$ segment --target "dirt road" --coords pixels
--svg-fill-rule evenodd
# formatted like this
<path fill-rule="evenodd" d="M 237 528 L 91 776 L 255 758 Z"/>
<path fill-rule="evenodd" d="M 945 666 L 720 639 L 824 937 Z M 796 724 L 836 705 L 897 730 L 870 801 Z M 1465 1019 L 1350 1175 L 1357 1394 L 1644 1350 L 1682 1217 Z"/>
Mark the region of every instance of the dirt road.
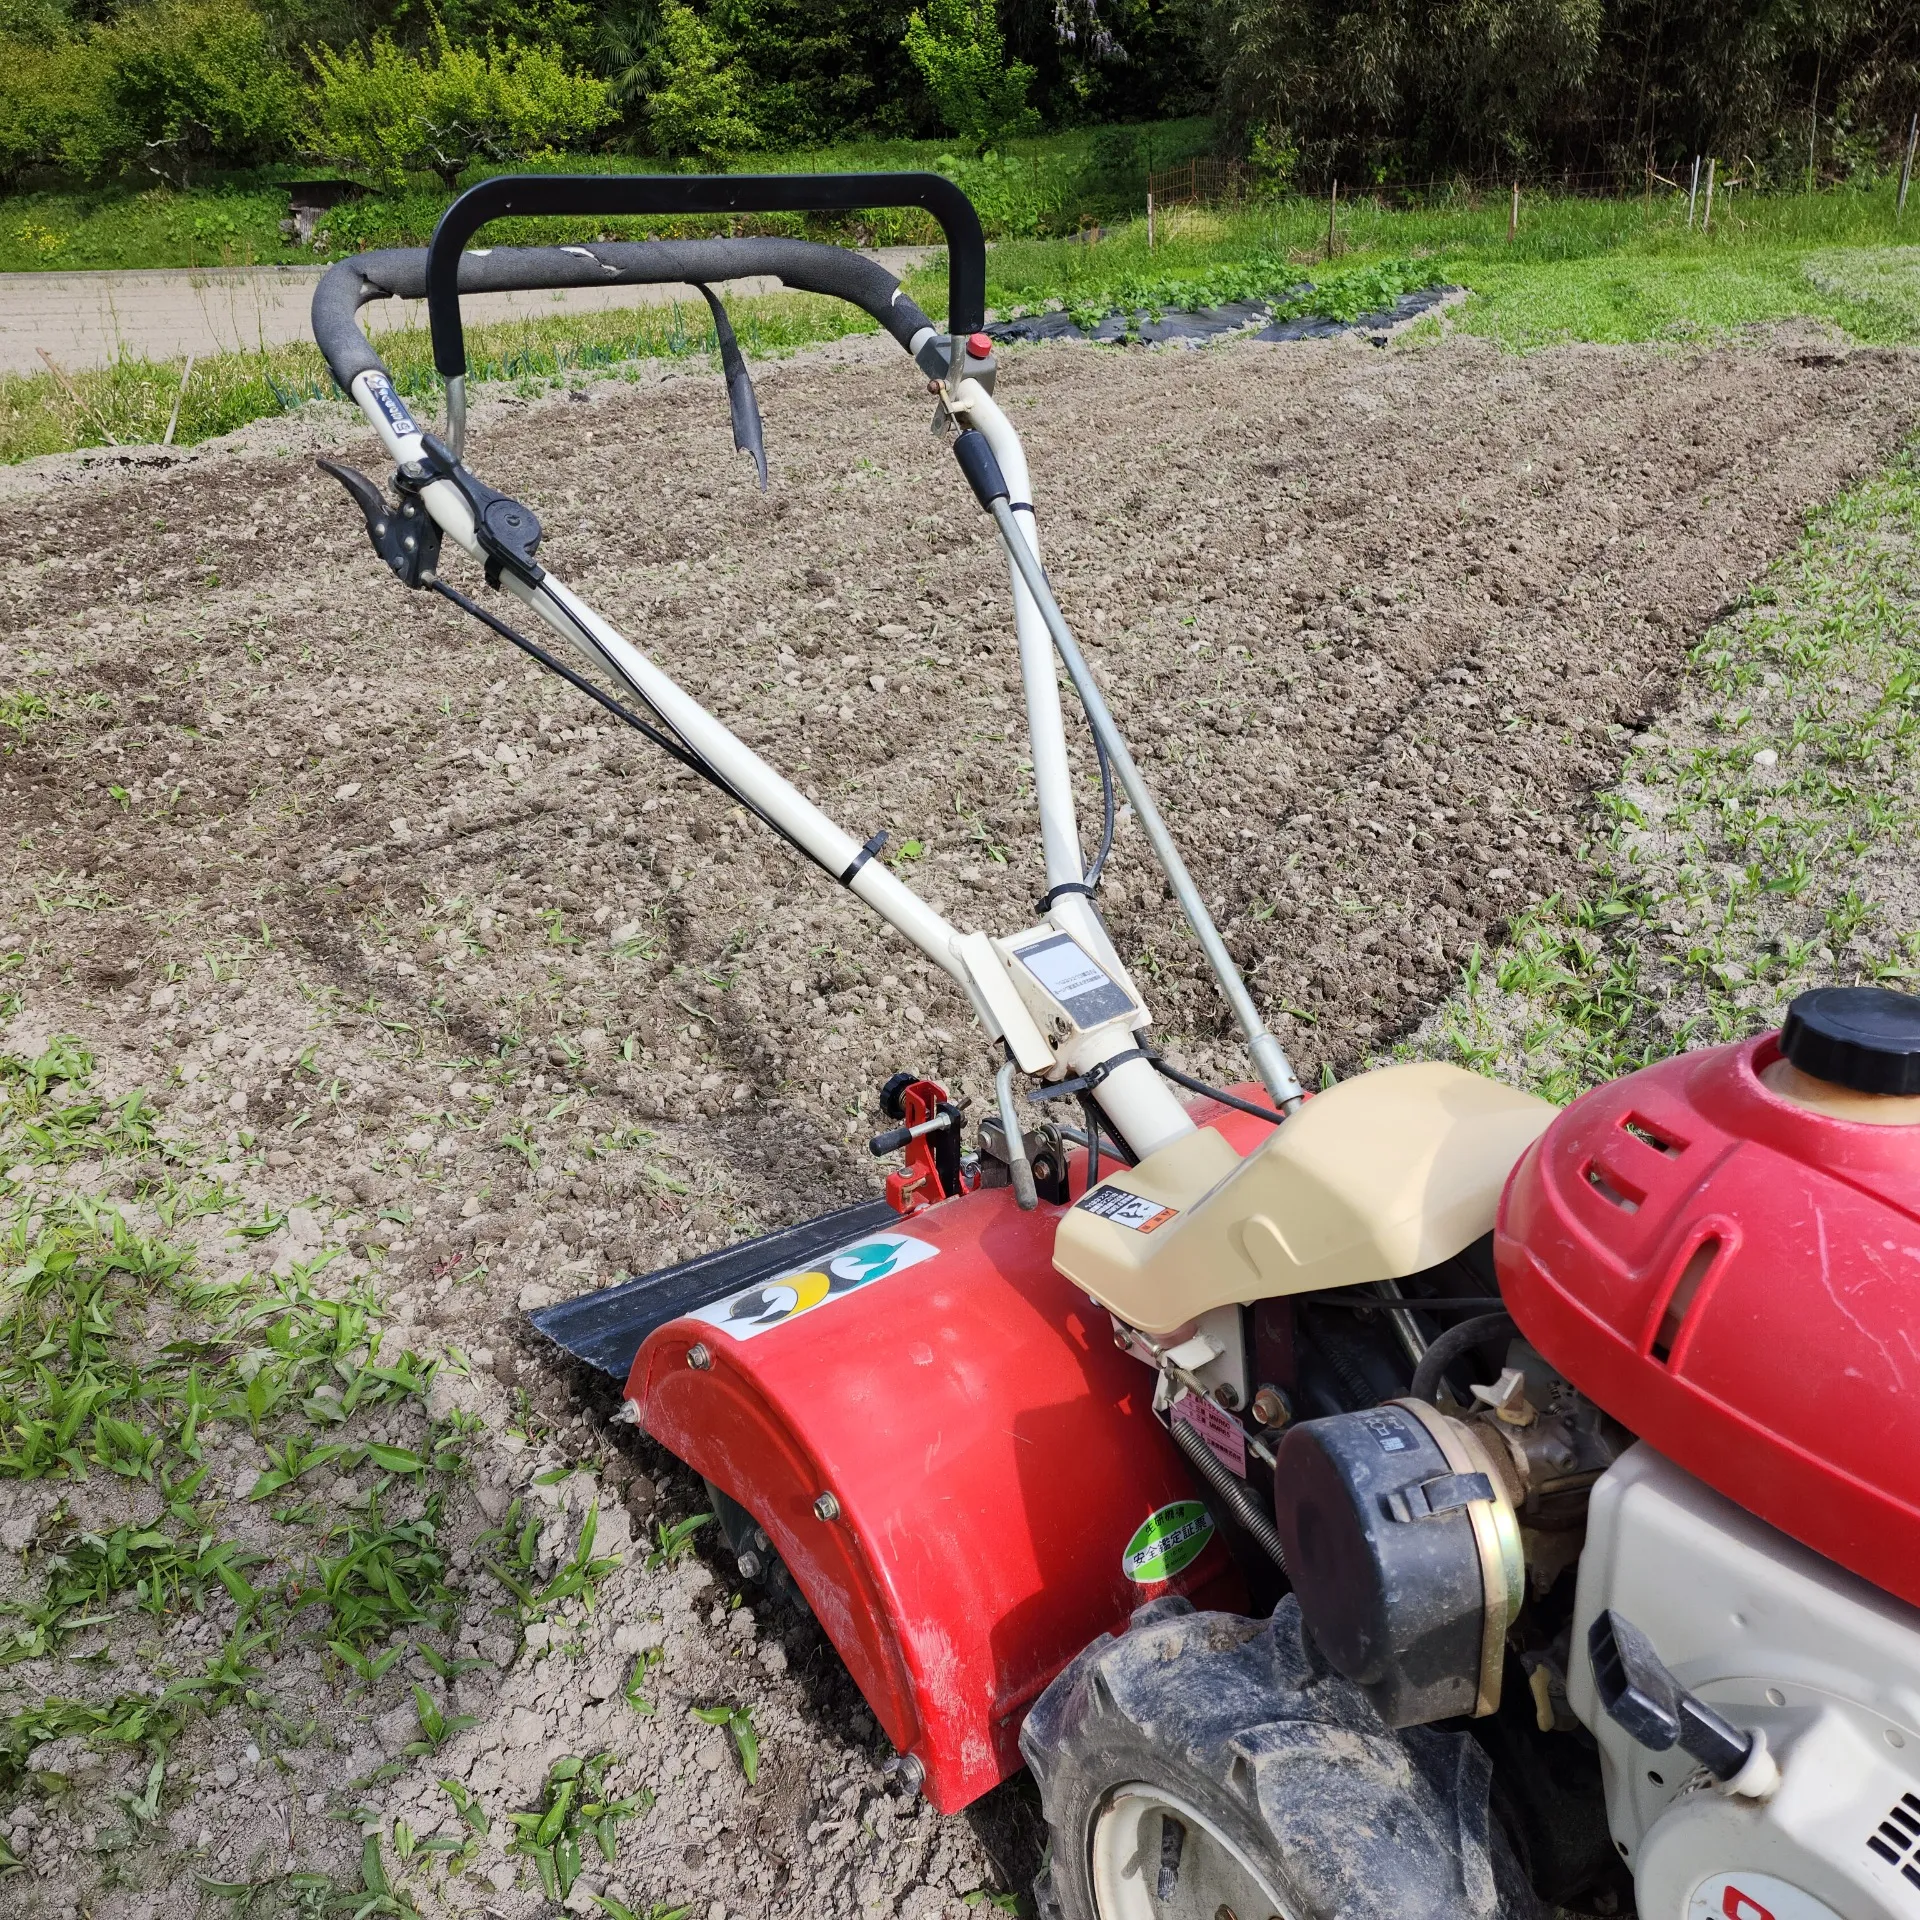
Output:
<path fill-rule="evenodd" d="M 451 1878 L 452 1852 L 398 1856 L 422 1909 L 540 1910 L 530 1873 L 502 1852 L 505 1810 L 533 1806 L 555 1756 L 613 1750 L 626 1790 L 658 1793 L 593 1885 L 631 1903 L 691 1899 L 702 1915 L 966 1915 L 959 1896 L 1030 1870 L 1033 1834 L 1018 1787 L 947 1823 L 884 1788 L 877 1736 L 810 1621 L 737 1587 L 723 1561 L 626 1565 L 551 1628 L 502 1628 L 484 1542 L 515 1494 L 538 1520 L 541 1564 L 561 1564 L 593 1499 L 609 1541 L 692 1511 L 697 1490 L 525 1341 L 519 1310 L 869 1192 L 874 1084 L 908 1064 L 984 1096 L 983 1062 L 959 998 L 836 889 L 487 636 L 385 578 L 312 450 L 374 456 L 348 415 L 312 413 L 160 465 L 74 457 L 0 477 L 0 695 L 22 722 L 0 757 L 13 1055 L 81 1035 L 103 1092 L 146 1086 L 262 1233 L 192 1226 L 207 1271 L 306 1273 L 333 1295 L 363 1277 L 390 1303 L 393 1340 L 472 1362 L 382 1429 L 403 1447 L 458 1409 L 481 1436 L 437 1523 L 465 1572 L 439 1653 L 475 1663 L 439 1696 L 476 1724 L 414 1755 L 408 1687 L 440 1684 L 423 1654 L 361 1688 L 305 1623 L 286 1629 L 256 1685 L 266 1710 L 194 1723 L 175 1748 L 164 1819 L 128 1850 L 99 1852 L 110 1780 L 0 1808 L 30 1868 L 3 1896 L 19 1911 L 152 1919 L 190 1912 L 194 1876 L 261 1883 L 303 1867 L 357 1873 L 359 1833 L 327 1817 L 355 1805 L 384 1836 L 463 1835 L 444 1777 L 494 1811 L 494 1831 Z M 999 394 L 1030 443 L 1049 567 L 1196 869 L 1303 1072 L 1340 1071 L 1414 1024 L 1509 913 L 1574 876 L 1587 796 L 1666 697 L 1690 641 L 1817 504 L 1886 453 L 1914 415 L 1914 360 L 1786 337 L 1692 354 L 1570 349 L 1517 359 L 1462 340 L 1381 353 L 1350 344 L 1145 355 L 1058 347 L 1009 355 Z M 969 925 L 1025 925 L 1038 885 L 1003 574 L 905 362 L 867 342 L 763 372 L 772 492 L 730 451 L 722 391 L 704 376 L 476 409 L 471 458 L 543 516 L 546 560 L 862 836 L 884 825 L 915 884 Z M 1243 1072 L 1136 834 L 1122 830 L 1104 909 L 1159 1005 L 1162 1040 L 1203 1072 Z M 80 1687 L 102 1697 L 228 1630 L 219 1593 L 140 1642 L 107 1628 L 92 1667 L 34 1658 L 0 1670 L 1 1712 Z M 217 1479 L 271 1574 L 292 1570 L 362 1477 L 283 1525 L 238 1500 L 269 1457 L 236 1426 Z M 0 1539 L 25 1546 L 13 1590 L 31 1589 L 62 1520 L 41 1481 L 0 1486 Z M 117 1165 L 8 1175 L 108 1194 L 155 1233 L 160 1199 Z M 692 1707 L 750 1698 L 761 1745 L 758 1785 Z M 69 1512 L 142 1514 L 141 1482 L 59 1489 Z M 621 1697 L 633 1661 L 653 1650 L 650 1717 Z"/>
<path fill-rule="evenodd" d="M 309 309 L 323 266 L 0 273 L 0 372 L 42 372 L 44 351 L 68 372 L 108 365 L 122 355 L 159 361 L 260 348 L 311 339 Z M 479 295 L 463 303 L 469 324 L 697 299 L 687 285 Z M 375 331 L 422 324 L 422 309 L 416 302 L 384 302 L 367 309 L 366 324 Z M 873 256 L 898 274 L 930 252 L 923 247 L 877 249 Z M 761 276 L 721 284 L 723 295 L 740 296 L 778 291 L 778 281 Z"/>

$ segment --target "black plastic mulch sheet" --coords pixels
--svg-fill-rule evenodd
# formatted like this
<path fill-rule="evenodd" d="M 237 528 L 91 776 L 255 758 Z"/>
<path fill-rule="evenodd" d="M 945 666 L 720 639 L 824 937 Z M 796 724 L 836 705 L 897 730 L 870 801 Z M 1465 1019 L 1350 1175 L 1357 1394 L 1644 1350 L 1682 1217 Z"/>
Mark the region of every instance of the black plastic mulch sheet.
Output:
<path fill-rule="evenodd" d="M 1061 340 L 1089 340 L 1104 344 L 1133 343 L 1152 345 L 1181 341 L 1198 341 L 1251 332 L 1253 339 L 1270 342 L 1321 339 L 1352 333 L 1382 340 L 1391 329 L 1436 307 L 1458 289 L 1440 286 L 1403 294 L 1388 307 L 1344 321 L 1310 315 L 1273 322 L 1274 308 L 1313 290 L 1304 284 L 1276 301 L 1243 301 L 1191 312 L 1164 312 L 1157 319 L 1144 312 L 1115 311 L 1102 318 L 1090 332 L 1063 312 L 1051 312 L 1008 321 L 990 322 L 985 330 L 996 342 L 1031 343 Z"/>

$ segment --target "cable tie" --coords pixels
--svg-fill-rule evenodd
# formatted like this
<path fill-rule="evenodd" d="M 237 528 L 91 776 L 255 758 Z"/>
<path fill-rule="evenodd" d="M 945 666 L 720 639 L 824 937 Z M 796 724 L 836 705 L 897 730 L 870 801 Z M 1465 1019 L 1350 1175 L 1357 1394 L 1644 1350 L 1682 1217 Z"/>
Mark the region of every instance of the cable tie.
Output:
<path fill-rule="evenodd" d="M 853 880 L 863 866 L 882 850 L 889 836 L 889 830 L 883 829 L 876 833 L 865 843 L 852 861 L 839 876 L 841 884 L 851 887 Z"/>

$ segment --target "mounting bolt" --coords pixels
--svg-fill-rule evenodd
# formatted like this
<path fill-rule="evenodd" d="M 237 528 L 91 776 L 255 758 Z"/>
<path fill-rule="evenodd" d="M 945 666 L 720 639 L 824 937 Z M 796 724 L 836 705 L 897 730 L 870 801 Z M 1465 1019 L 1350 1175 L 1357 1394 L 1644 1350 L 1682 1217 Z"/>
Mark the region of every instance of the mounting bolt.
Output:
<path fill-rule="evenodd" d="M 738 1554 L 736 1563 L 738 1571 L 743 1579 L 752 1580 L 758 1578 L 763 1570 L 764 1564 L 759 1554 L 749 1549 Z"/>
<path fill-rule="evenodd" d="M 1229 1383 L 1223 1383 L 1214 1389 L 1213 1398 L 1222 1407 L 1230 1411 L 1237 1410 L 1240 1404 L 1240 1396 L 1238 1390 Z"/>
<path fill-rule="evenodd" d="M 823 1522 L 831 1522 L 840 1516 L 840 1505 L 836 1497 L 830 1490 L 820 1494 L 813 1503 L 813 1511 L 817 1519 Z"/>
<path fill-rule="evenodd" d="M 688 1366 L 695 1370 L 709 1370 L 712 1365 L 712 1355 L 709 1349 L 704 1343 L 697 1342 L 688 1349 L 686 1357 Z"/>
<path fill-rule="evenodd" d="M 1264 1384 L 1256 1390 L 1252 1403 L 1252 1413 L 1262 1428 L 1275 1429 L 1283 1427 L 1292 1419 L 1292 1405 L 1284 1390 L 1272 1384 Z"/>
<path fill-rule="evenodd" d="M 881 1769 L 884 1777 L 904 1788 L 909 1795 L 917 1794 L 924 1784 L 925 1768 L 920 1759 L 912 1754 L 893 1754 L 884 1761 Z"/>

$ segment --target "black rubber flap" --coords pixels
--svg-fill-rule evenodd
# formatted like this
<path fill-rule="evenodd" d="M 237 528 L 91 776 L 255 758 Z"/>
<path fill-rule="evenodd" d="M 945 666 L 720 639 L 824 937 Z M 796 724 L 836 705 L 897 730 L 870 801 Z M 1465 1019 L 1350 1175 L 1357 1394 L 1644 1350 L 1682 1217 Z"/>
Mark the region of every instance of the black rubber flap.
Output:
<path fill-rule="evenodd" d="M 1792 1065 L 1813 1077 L 1863 1093 L 1887 1095 L 1920 1095 L 1920 997 L 1872 986 L 1841 986 L 1816 989 L 1799 995 L 1791 1002 L 1782 1035 L 1782 1052 Z"/>
<path fill-rule="evenodd" d="M 653 1331 L 681 1315 L 784 1272 L 806 1266 L 824 1254 L 877 1229 L 897 1223 L 900 1216 L 882 1198 L 841 1209 L 539 1311 L 530 1316 L 533 1327 L 566 1351 L 624 1383 L 640 1346 Z"/>

